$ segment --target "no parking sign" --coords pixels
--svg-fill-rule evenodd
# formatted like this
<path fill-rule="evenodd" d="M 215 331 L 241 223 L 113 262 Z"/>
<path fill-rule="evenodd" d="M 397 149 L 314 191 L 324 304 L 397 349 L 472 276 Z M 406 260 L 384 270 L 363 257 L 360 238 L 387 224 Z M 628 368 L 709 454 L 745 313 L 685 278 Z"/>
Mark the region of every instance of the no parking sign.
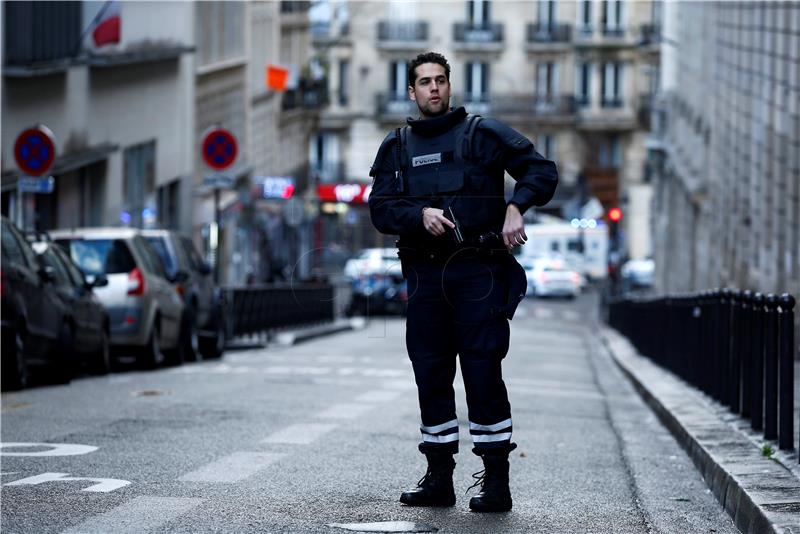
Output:
<path fill-rule="evenodd" d="M 202 144 L 202 156 L 205 163 L 214 170 L 223 170 L 231 166 L 237 157 L 238 151 L 238 145 L 236 139 L 230 131 L 222 128 L 214 128 L 207 133 L 204 138 Z"/>
<path fill-rule="evenodd" d="M 20 170 L 27 176 L 36 177 L 42 176 L 50 170 L 55 158 L 55 146 L 53 133 L 46 126 L 39 124 L 20 133 L 15 143 L 14 150 L 15 160 Z"/>

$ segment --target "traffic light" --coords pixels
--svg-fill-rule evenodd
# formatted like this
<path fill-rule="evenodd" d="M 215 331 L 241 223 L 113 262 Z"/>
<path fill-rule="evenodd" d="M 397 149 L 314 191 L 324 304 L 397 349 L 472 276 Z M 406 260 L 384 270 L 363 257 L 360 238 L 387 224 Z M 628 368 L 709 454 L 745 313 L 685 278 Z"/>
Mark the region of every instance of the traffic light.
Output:
<path fill-rule="evenodd" d="M 607 215 L 609 219 L 612 223 L 617 223 L 621 220 L 622 216 L 622 211 L 617 207 L 615 207 L 609 210 Z"/>
<path fill-rule="evenodd" d="M 621 209 L 617 207 L 612 207 L 607 213 L 607 217 L 609 221 L 609 238 L 611 247 L 611 250 L 617 250 L 619 247 L 619 233 L 618 224 L 623 215 Z"/>

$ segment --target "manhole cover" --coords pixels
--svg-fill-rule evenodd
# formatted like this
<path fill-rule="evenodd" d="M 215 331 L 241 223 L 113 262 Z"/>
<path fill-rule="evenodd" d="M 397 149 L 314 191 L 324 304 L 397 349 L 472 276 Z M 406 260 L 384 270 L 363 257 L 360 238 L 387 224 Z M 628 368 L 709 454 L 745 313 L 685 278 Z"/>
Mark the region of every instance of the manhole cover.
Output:
<path fill-rule="evenodd" d="M 416 533 L 437 532 L 438 528 L 428 524 L 405 521 L 386 521 L 384 522 L 352 523 L 333 523 L 328 526 L 356 532 L 391 533 Z"/>

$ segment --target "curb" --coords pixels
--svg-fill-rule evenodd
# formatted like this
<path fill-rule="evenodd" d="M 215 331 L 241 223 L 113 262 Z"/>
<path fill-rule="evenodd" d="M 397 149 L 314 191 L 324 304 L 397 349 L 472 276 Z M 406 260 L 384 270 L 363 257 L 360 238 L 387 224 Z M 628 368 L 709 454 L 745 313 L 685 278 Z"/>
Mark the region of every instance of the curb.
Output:
<path fill-rule="evenodd" d="M 289 346 L 316 338 L 349 330 L 359 329 L 359 325 L 353 320 L 338 320 L 331 323 L 285 332 L 275 333 L 274 340 L 278 345 L 285 346 Z"/>
<path fill-rule="evenodd" d="M 790 470 L 776 460 L 765 458 L 757 447 L 743 434 L 721 419 L 711 408 L 696 389 L 637 353 L 624 337 L 608 327 L 601 327 L 600 338 L 617 365 L 631 381 L 638 392 L 685 449 L 713 493 L 741 532 L 748 533 L 800 534 L 800 479 Z"/>

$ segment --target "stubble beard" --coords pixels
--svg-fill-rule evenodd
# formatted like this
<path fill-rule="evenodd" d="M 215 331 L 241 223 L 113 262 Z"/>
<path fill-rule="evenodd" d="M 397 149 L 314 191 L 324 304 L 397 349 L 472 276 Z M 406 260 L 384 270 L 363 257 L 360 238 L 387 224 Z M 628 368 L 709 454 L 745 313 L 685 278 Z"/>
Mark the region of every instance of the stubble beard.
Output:
<path fill-rule="evenodd" d="M 430 102 L 423 106 L 418 106 L 421 115 L 426 118 L 434 118 L 443 115 L 449 111 L 449 98 L 445 99 L 440 96 L 440 104 L 441 108 L 436 110 L 431 107 Z"/>

